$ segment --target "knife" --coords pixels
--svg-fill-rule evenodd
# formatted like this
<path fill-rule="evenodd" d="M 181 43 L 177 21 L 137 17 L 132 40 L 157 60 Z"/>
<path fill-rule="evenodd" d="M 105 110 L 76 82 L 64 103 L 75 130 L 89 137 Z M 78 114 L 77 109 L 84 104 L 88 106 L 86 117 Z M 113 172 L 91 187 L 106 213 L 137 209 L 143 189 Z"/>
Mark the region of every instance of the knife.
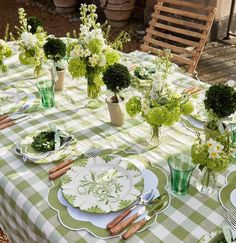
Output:
<path fill-rule="evenodd" d="M 149 205 L 147 210 L 147 214 L 144 219 L 143 219 L 139 221 L 132 227 L 129 230 L 122 234 L 122 238 L 125 240 L 129 239 L 132 236 L 146 224 L 151 218 L 157 214 L 168 204 L 168 200 L 165 200 L 163 203 L 163 199 L 162 201 L 153 205 Z"/>
<path fill-rule="evenodd" d="M 112 235 L 116 235 L 120 233 L 122 231 L 134 221 L 140 216 L 146 212 L 148 212 L 152 210 L 152 208 L 160 207 L 160 206 L 167 197 L 167 195 L 166 193 L 154 199 L 153 200 L 150 204 L 147 205 L 142 207 L 137 213 L 131 216 L 120 223 L 119 223 L 110 229 L 110 234 Z"/>

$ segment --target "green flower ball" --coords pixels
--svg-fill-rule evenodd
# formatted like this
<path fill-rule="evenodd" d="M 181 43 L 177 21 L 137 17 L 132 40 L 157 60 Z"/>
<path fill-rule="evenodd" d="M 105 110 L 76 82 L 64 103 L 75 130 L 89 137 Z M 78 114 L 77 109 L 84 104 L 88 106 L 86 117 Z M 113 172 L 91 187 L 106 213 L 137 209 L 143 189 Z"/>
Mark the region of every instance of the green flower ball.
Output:
<path fill-rule="evenodd" d="M 89 41 L 91 42 L 88 43 L 88 47 L 91 52 L 91 53 L 96 54 L 100 53 L 102 50 L 103 45 L 102 41 L 96 38 Z"/>
<path fill-rule="evenodd" d="M 10 57 L 12 55 L 12 51 L 10 47 L 6 47 L 6 51 L 4 55 L 6 56 L 4 57 Z"/>
<path fill-rule="evenodd" d="M 188 101 L 182 105 L 181 108 L 181 113 L 185 115 L 188 115 L 192 113 L 194 109 L 194 107 L 191 101 Z"/>
<path fill-rule="evenodd" d="M 142 104 L 141 103 L 141 99 L 139 97 L 135 97 L 135 96 L 130 99 L 129 100 L 126 104 L 126 110 L 128 114 L 132 117 L 136 116 L 137 114 L 141 112 L 141 108 Z"/>
<path fill-rule="evenodd" d="M 174 109 L 168 110 L 166 108 L 162 108 L 165 109 L 166 119 L 164 121 L 163 125 L 167 126 L 171 126 L 176 122 L 179 120 L 180 116 L 180 109 L 181 108 L 177 107 L 172 108 Z"/>
<path fill-rule="evenodd" d="M 86 72 L 86 66 L 85 62 L 78 58 L 73 58 L 71 59 L 70 60 L 68 65 L 68 69 L 73 78 L 77 78 L 85 76 Z"/>
<path fill-rule="evenodd" d="M 21 64 L 26 65 L 32 65 L 36 62 L 35 61 L 33 57 L 26 56 L 24 53 L 20 53 L 19 56 L 19 62 L 20 60 Z"/>
<path fill-rule="evenodd" d="M 146 115 L 146 119 L 149 124 L 154 127 L 163 125 L 165 121 L 167 112 L 167 109 L 164 107 L 156 107 L 154 108 L 149 110 Z"/>
<path fill-rule="evenodd" d="M 106 61 L 109 66 L 115 64 L 115 63 L 119 63 L 120 59 L 120 55 L 119 54 L 116 50 L 110 49 L 108 50 L 107 50 L 105 54 L 106 58 Z"/>

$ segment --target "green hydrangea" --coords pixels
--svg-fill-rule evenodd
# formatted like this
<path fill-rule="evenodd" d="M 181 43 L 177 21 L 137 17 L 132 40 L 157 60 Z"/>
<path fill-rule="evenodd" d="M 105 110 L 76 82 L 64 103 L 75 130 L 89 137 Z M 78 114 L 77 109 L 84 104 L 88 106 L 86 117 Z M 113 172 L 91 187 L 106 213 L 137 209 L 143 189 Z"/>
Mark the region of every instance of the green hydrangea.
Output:
<path fill-rule="evenodd" d="M 100 53 L 101 52 L 103 48 L 103 44 L 101 40 L 96 38 L 95 38 L 91 40 L 90 40 L 88 44 L 88 47 L 91 52 L 91 53 L 96 54 Z"/>
<path fill-rule="evenodd" d="M 70 60 L 68 64 L 68 69 L 73 78 L 77 78 L 82 77 L 86 75 L 86 63 L 82 60 L 79 58 L 74 58 L 70 59 Z"/>
<path fill-rule="evenodd" d="M 178 107 L 174 107 L 174 108 L 170 110 L 166 109 L 165 108 L 165 113 L 166 115 L 165 119 L 163 123 L 163 125 L 167 126 L 171 126 L 176 122 L 179 120 L 180 116 L 180 108 Z"/>
<path fill-rule="evenodd" d="M 158 106 L 160 107 L 154 107 L 156 108 L 149 109 L 145 117 L 146 117 L 146 121 L 152 126 L 154 127 L 163 125 L 165 121 L 167 112 L 167 109 L 164 107 Z"/>
<path fill-rule="evenodd" d="M 141 108 L 142 104 L 141 103 L 141 99 L 138 97 L 135 96 L 131 98 L 126 104 L 126 110 L 128 114 L 132 117 L 136 116 L 138 114 L 141 112 Z"/>
<path fill-rule="evenodd" d="M 26 65 L 34 65 L 35 61 L 34 57 L 29 57 L 31 56 L 26 55 L 26 53 L 20 53 L 19 56 L 19 62 L 20 60 L 21 64 Z"/>
<path fill-rule="evenodd" d="M 188 101 L 182 105 L 181 106 L 181 112 L 183 115 L 187 115 L 191 114 L 194 110 L 194 107 L 191 101 Z"/>
<path fill-rule="evenodd" d="M 120 55 L 119 54 L 116 50 L 110 48 L 106 51 L 105 55 L 106 57 L 106 61 L 109 66 L 115 64 L 115 63 L 119 63 L 120 59 Z"/>
<path fill-rule="evenodd" d="M 12 51 L 10 47 L 8 46 L 6 46 L 5 53 L 5 57 L 10 57 L 12 55 Z"/>

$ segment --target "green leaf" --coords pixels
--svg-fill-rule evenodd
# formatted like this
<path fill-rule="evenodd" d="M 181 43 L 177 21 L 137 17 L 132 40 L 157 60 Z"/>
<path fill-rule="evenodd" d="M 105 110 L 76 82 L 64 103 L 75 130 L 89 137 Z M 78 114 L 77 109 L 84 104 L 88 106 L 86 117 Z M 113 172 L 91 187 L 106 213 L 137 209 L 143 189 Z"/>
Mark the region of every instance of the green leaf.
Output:
<path fill-rule="evenodd" d="M 128 163 L 127 170 L 130 170 L 139 171 L 139 170 L 134 164 L 130 163 Z"/>
<path fill-rule="evenodd" d="M 69 203 L 73 205 L 76 198 L 76 196 L 74 195 L 65 195 L 66 198 Z"/>
<path fill-rule="evenodd" d="M 119 203 L 119 204 L 118 208 L 121 209 L 125 208 L 132 204 L 133 201 L 129 200 L 121 200 Z"/>
<path fill-rule="evenodd" d="M 143 191 L 144 184 L 144 180 L 142 178 L 142 180 L 135 185 L 134 184 L 135 189 L 136 189 L 141 192 Z"/>
<path fill-rule="evenodd" d="M 95 206 L 94 206 L 90 208 L 89 207 L 86 211 L 90 212 L 91 213 L 105 213 L 105 211 L 104 211 L 99 207 L 97 205 Z"/>
<path fill-rule="evenodd" d="M 69 176 L 66 174 L 65 174 L 62 179 L 63 180 L 63 184 L 67 184 L 71 182 L 72 181 L 70 177 L 71 176 Z"/>

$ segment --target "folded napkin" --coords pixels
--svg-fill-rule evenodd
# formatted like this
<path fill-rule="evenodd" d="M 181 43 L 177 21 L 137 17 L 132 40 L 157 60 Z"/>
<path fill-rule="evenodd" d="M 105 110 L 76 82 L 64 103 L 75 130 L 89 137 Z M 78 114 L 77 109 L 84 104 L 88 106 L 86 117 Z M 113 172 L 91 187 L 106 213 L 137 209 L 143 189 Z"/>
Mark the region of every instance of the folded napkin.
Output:
<path fill-rule="evenodd" d="M 228 226 L 223 226 L 222 228 L 223 234 L 227 243 L 236 243 L 236 231 L 235 231 L 231 228 Z"/>

